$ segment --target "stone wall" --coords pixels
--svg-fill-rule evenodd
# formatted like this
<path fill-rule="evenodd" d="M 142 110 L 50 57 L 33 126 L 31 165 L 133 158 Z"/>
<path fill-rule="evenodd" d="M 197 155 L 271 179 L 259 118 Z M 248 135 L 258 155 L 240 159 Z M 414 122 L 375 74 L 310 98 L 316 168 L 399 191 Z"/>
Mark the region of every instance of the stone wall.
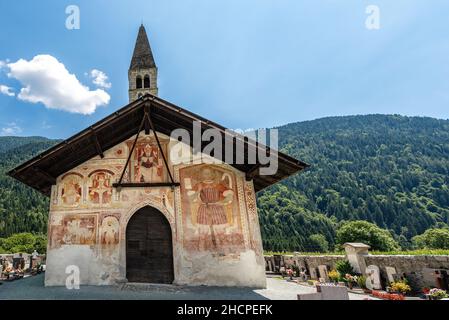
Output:
<path fill-rule="evenodd" d="M 377 265 L 380 270 L 380 274 L 382 283 L 386 283 L 388 278 L 386 272 L 386 267 L 394 267 L 398 276 L 405 276 L 409 281 L 411 286 L 417 291 L 421 288 L 426 287 L 432 287 L 436 286 L 436 281 L 434 275 L 436 270 L 447 270 L 449 273 L 449 256 L 437 255 L 427 255 L 423 256 L 411 255 L 369 255 L 365 257 L 365 262 L 367 266 L 372 265 Z"/>
<path fill-rule="evenodd" d="M 174 284 L 265 287 L 266 283 L 261 239 L 253 183 L 247 181 L 243 173 L 226 164 L 213 164 L 210 158 L 199 159 L 193 164 L 179 164 L 171 159 L 169 151 L 177 141 L 160 134 L 162 148 L 167 156 L 170 170 L 175 180 L 180 182 L 181 186 L 173 189 L 169 187 L 151 188 L 113 188 L 112 184 L 119 180 L 133 143 L 134 137 L 104 152 L 104 158 L 96 157 L 58 177 L 57 182 L 52 188 L 48 229 L 47 267 L 45 282 L 46 286 L 65 285 L 67 267 L 72 265 L 79 267 L 81 284 L 98 285 L 108 285 L 126 280 L 126 230 L 129 219 L 140 209 L 147 206 L 155 208 L 165 216 L 171 228 L 173 249 Z M 126 169 L 123 182 L 169 182 L 169 177 L 153 135 L 146 136 L 142 134 L 138 141 L 130 162 Z M 219 204 L 223 221 L 206 225 L 198 212 L 208 210 L 199 193 L 207 173 L 209 181 L 215 181 L 213 185 L 225 199 Z M 212 231 L 216 241 L 211 241 Z"/>
<path fill-rule="evenodd" d="M 272 272 L 279 273 L 281 267 L 287 268 L 291 268 L 295 266 L 302 270 L 306 270 L 311 279 L 319 279 L 318 266 L 322 265 L 326 265 L 329 270 L 334 269 L 337 261 L 344 259 L 344 256 L 334 255 L 313 255 L 309 256 L 297 255 L 276 255 L 274 256 L 265 256 L 266 270 L 268 272 Z"/>

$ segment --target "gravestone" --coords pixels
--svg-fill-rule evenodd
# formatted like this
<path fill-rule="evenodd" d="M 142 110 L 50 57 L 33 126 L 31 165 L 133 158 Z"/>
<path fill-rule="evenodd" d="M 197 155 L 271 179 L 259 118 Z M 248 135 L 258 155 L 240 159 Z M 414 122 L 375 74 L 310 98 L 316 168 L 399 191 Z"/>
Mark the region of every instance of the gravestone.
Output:
<path fill-rule="evenodd" d="M 268 270 L 270 272 L 272 272 L 273 271 L 272 264 L 271 260 L 267 260 Z"/>
<path fill-rule="evenodd" d="M 449 289 L 449 275 L 448 277 L 449 270 L 441 269 L 440 269 L 423 268 L 423 281 L 426 286 L 439 288 L 445 290 Z"/>
<path fill-rule="evenodd" d="M 345 286 L 325 285 L 316 286 L 320 293 L 321 291 L 322 300 L 349 300 L 349 296 L 347 287 Z"/>
<path fill-rule="evenodd" d="M 318 279 L 318 276 L 316 268 L 312 267 L 309 268 L 310 274 L 310 278 L 315 280 Z"/>
<path fill-rule="evenodd" d="M 329 285 L 324 284 L 324 285 L 316 285 L 317 292 L 315 293 L 298 294 L 297 296 L 298 300 L 349 300 L 349 295 L 346 286 L 341 286 Z"/>
<path fill-rule="evenodd" d="M 366 269 L 366 274 L 367 278 L 366 283 L 366 287 L 371 290 L 378 290 L 382 289 L 379 267 L 375 265 L 369 265 Z"/>
<path fill-rule="evenodd" d="M 322 278 L 325 282 L 329 281 L 328 273 L 327 268 L 327 266 L 325 265 L 319 265 L 318 268 L 320 278 Z"/>
<path fill-rule="evenodd" d="M 397 273 L 395 268 L 387 266 L 386 268 L 385 266 L 386 275 L 387 273 L 387 278 L 389 283 L 396 281 L 396 277 L 395 276 Z"/>

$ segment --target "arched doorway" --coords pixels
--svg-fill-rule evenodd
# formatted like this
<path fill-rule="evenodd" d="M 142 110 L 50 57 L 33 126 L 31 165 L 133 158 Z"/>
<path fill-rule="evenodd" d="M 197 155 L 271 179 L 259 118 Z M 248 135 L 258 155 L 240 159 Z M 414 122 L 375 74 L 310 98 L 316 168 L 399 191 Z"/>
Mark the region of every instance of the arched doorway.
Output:
<path fill-rule="evenodd" d="M 172 283 L 174 279 L 173 262 L 172 235 L 170 224 L 162 213 L 158 210 L 152 207 L 147 206 L 137 211 L 129 220 L 126 231 L 126 276 L 129 282 L 162 283 Z"/>

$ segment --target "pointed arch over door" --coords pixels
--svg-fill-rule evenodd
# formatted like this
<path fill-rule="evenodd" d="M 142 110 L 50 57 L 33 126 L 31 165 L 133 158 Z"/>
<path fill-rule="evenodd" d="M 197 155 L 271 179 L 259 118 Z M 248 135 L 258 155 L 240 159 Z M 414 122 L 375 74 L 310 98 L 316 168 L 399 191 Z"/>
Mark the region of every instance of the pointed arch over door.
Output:
<path fill-rule="evenodd" d="M 128 223 L 126 230 L 126 277 L 129 282 L 160 283 L 172 283 L 174 279 L 172 236 L 172 231 L 169 223 L 163 214 L 155 208 L 147 206 L 137 211 L 131 218 Z"/>

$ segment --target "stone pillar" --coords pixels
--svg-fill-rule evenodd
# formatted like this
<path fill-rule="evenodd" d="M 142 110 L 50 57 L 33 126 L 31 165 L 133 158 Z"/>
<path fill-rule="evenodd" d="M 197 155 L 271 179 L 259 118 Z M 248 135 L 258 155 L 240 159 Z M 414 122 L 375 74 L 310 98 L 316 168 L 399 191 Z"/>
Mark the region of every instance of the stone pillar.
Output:
<path fill-rule="evenodd" d="M 361 243 L 346 243 L 342 246 L 345 248 L 346 257 L 356 273 L 365 274 L 366 268 L 365 258 L 368 254 L 368 250 L 371 246 Z"/>

